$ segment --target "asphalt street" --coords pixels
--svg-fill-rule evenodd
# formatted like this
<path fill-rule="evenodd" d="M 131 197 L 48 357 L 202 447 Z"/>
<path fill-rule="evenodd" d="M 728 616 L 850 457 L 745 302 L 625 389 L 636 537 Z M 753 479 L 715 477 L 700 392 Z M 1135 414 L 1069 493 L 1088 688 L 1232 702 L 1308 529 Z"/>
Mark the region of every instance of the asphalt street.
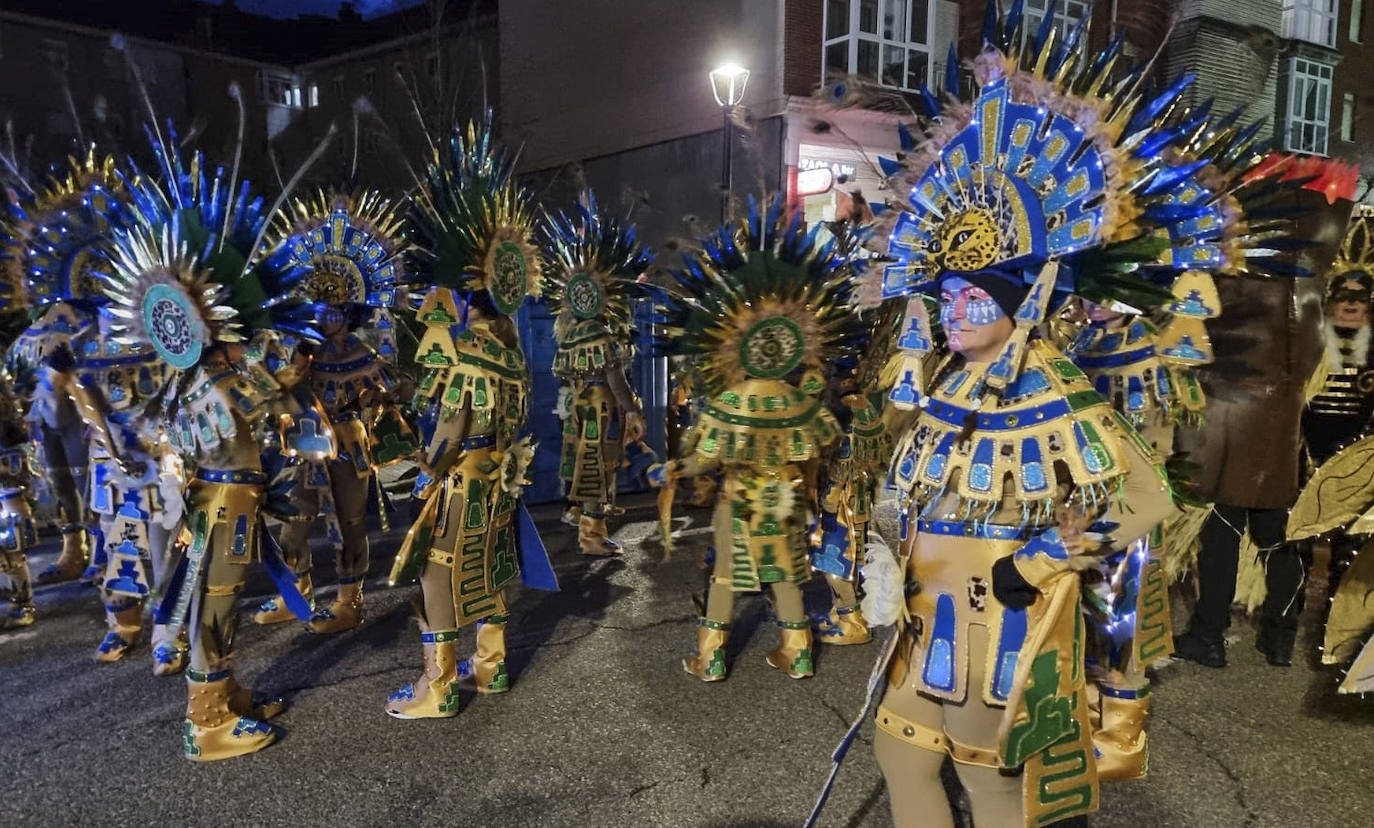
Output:
<path fill-rule="evenodd" d="M 104 629 L 95 589 L 73 584 L 40 589 L 38 624 L 0 636 L 0 825 L 398 825 L 428 823 L 489 826 L 799 826 L 827 773 L 831 751 L 858 710 L 877 645 L 824 649 L 813 680 L 791 681 L 763 662 L 776 637 L 766 600 L 746 597 L 738 604 L 729 680 L 707 686 L 685 674 L 678 663 L 695 639 L 692 593 L 702 588 L 696 557 L 706 541 L 706 510 L 679 509 L 673 560 L 664 562 L 650 501 L 640 496 L 614 527 L 627 552 L 619 559 L 583 559 L 553 506 L 535 510 L 563 587 L 559 594 L 514 590 L 510 632 L 511 693 L 464 699 L 460 716 L 445 720 L 397 722 L 382 711 L 388 693 L 418 676 L 421 652 L 410 606 L 418 587 L 385 588 L 383 578 L 404 527 L 374 534 L 365 623 L 359 629 L 332 637 L 312 637 L 296 624 L 240 628 L 239 679 L 288 698 L 291 706 L 278 720 L 286 737 L 260 754 L 199 766 L 181 758 L 179 740 L 185 697 L 183 680 L 153 678 L 146 643 L 117 665 L 95 665 L 90 656 Z M 1267 667 L 1254 649 L 1252 628 L 1239 623 L 1224 671 L 1175 662 L 1157 672 L 1150 775 L 1146 780 L 1105 785 L 1095 826 L 1367 826 L 1374 796 L 1367 779 L 1374 764 L 1374 699 L 1335 696 L 1336 672 L 1303 658 L 1290 669 Z M 871 753 L 870 723 L 843 768 L 822 825 L 890 826 L 886 793 Z M 1316 580 L 1301 646 L 1314 653 L 1321 582 Z M 245 612 L 269 593 L 268 581 L 258 572 L 244 595 Z M 329 584 L 332 568 L 327 549 L 316 549 L 316 583 Z M 35 571 L 56 555 L 51 541 L 34 557 Z M 826 592 L 818 580 L 807 594 L 818 610 Z"/>

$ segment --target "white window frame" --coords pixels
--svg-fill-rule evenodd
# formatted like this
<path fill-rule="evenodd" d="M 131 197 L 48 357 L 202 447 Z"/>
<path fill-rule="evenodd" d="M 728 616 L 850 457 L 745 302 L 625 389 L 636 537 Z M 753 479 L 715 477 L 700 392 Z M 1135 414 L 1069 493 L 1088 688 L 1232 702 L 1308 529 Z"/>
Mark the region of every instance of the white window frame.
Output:
<path fill-rule="evenodd" d="M 1285 119 L 1284 142 L 1286 151 L 1323 156 L 1328 155 L 1330 124 L 1331 92 L 1333 67 L 1329 64 L 1297 56 L 1289 58 L 1287 97 Z M 1298 107 L 1305 105 L 1309 88 L 1315 94 L 1314 112 L 1299 111 Z"/>
<path fill-rule="evenodd" d="M 1364 5 L 1363 0 L 1352 0 L 1348 25 L 1348 39 L 1354 43 L 1362 43 L 1362 31 L 1364 20 Z"/>
<path fill-rule="evenodd" d="M 1055 9 L 1055 17 L 1058 42 L 1062 42 L 1090 11 L 1090 0 L 1060 0 Z M 1034 39 L 1043 21 L 1050 0 L 1025 0 L 1023 15 L 1023 44 Z"/>
<path fill-rule="evenodd" d="M 1288 39 L 1301 40 L 1329 48 L 1336 49 L 1336 34 L 1339 11 L 1339 0 L 1283 0 L 1281 37 Z"/>
<path fill-rule="evenodd" d="M 288 74 L 260 70 L 258 74 L 259 94 L 260 101 L 266 105 L 292 109 L 300 109 L 302 104 L 300 84 L 295 78 Z"/>
<path fill-rule="evenodd" d="M 1356 113 L 1356 105 L 1354 93 L 1349 92 L 1343 93 L 1340 132 L 1340 140 L 1349 144 L 1354 141 L 1353 132 Z"/>
<path fill-rule="evenodd" d="M 934 75 L 936 65 L 933 40 L 935 33 L 938 0 L 873 0 L 877 5 L 876 32 L 860 32 L 861 0 L 848 0 L 848 21 L 841 33 L 833 38 L 824 36 L 830 31 L 830 4 L 823 3 L 821 63 L 823 74 L 833 70 L 825 64 L 829 47 L 839 44 L 847 46 L 846 74 L 858 74 L 858 55 L 860 42 L 873 44 L 878 51 L 876 76 L 869 78 L 883 86 L 916 93 L 920 88 L 906 85 L 911 73 L 913 59 L 917 61 L 924 57 L 924 77 L 928 88 L 937 89 L 939 81 Z M 926 23 L 925 42 L 921 43 L 909 40 L 912 7 L 913 3 L 924 3 L 926 7 Z M 884 54 L 899 48 L 903 55 L 900 82 L 895 84 L 885 82 L 883 76 Z M 889 37 L 885 31 L 885 23 L 892 9 L 899 9 L 901 13 L 900 39 Z"/>
<path fill-rule="evenodd" d="M 307 104 L 309 108 L 314 108 L 319 106 L 319 87 L 317 83 L 311 83 L 308 88 Z"/>

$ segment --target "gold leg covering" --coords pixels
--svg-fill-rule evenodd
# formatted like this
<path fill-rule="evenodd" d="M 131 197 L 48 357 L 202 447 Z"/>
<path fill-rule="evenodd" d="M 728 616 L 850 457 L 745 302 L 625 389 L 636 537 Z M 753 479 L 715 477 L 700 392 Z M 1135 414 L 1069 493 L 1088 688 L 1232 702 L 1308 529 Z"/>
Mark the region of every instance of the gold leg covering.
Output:
<path fill-rule="evenodd" d="M 251 616 L 254 622 L 261 625 L 268 625 L 298 620 L 296 616 L 278 596 L 265 601 Z M 296 583 L 298 589 L 310 604 L 314 606 L 312 573 L 308 571 L 297 576 Z"/>
<path fill-rule="evenodd" d="M 317 609 L 306 625 L 307 631 L 317 634 L 332 634 L 356 628 L 361 624 L 363 617 L 363 603 L 362 580 L 358 579 L 345 582 L 342 578 L 335 599 L 327 608 Z"/>
<path fill-rule="evenodd" d="M 622 550 L 621 544 L 609 538 L 607 526 L 603 517 L 594 517 L 583 511 L 579 519 L 579 547 L 582 554 L 594 556 L 607 556 L 619 554 Z"/>
<path fill-rule="evenodd" d="M 237 688 L 225 670 L 208 676 L 188 671 L 188 704 L 183 730 L 183 745 L 185 756 L 192 761 L 200 762 L 217 761 L 257 751 L 272 743 L 277 736 L 271 725 L 231 709 L 231 692 Z"/>
<path fill-rule="evenodd" d="M 107 604 L 107 632 L 94 654 L 95 661 L 103 663 L 112 663 L 121 660 L 128 651 L 138 643 L 140 637 L 142 624 L 142 605 L 137 599 L 112 597 Z"/>
<path fill-rule="evenodd" d="M 812 646 L 812 632 L 808 621 L 785 622 L 780 621 L 781 633 L 780 646 L 765 657 L 768 664 L 795 679 L 807 678 L 814 675 L 814 668 Z"/>
<path fill-rule="evenodd" d="M 703 618 L 699 622 L 696 647 L 682 663 L 685 670 L 703 681 L 711 682 L 725 679 L 727 674 L 725 650 L 729 632 L 730 624 Z"/>
<path fill-rule="evenodd" d="M 1151 702 L 1147 689 L 1124 692 L 1102 686 L 1100 698 L 1100 724 L 1092 735 L 1097 757 L 1097 772 L 1099 780 L 1119 780 L 1138 779 L 1146 776 L 1148 763 L 1148 742 L 1145 728 Z"/>
<path fill-rule="evenodd" d="M 416 681 L 391 694 L 386 707 L 387 714 L 399 719 L 442 718 L 457 716 L 459 710 L 459 690 L 457 664 L 455 650 L 459 631 L 454 629 L 421 632 L 425 666 L 422 676 Z"/>
<path fill-rule="evenodd" d="M 505 630 L 509 616 L 501 613 L 478 621 L 476 635 L 476 650 L 473 658 L 460 665 L 463 685 L 485 695 L 509 691 L 509 678 L 505 661 L 506 653 Z"/>
<path fill-rule="evenodd" d="M 34 580 L 36 584 L 43 585 L 60 583 L 76 580 L 85 570 L 89 557 L 88 533 L 83 526 L 66 527 L 62 533 L 62 548 L 56 561 L 37 575 Z"/>
<path fill-rule="evenodd" d="M 868 643 L 871 639 L 870 629 L 858 605 L 850 607 L 833 607 L 827 617 L 814 626 L 815 638 L 820 643 L 834 645 L 854 645 Z"/>
<path fill-rule="evenodd" d="M 255 697 L 251 689 L 242 687 L 231 674 L 227 680 L 229 693 L 228 702 L 229 709 L 238 715 L 262 721 L 273 718 L 285 710 L 285 700 L 280 697 Z"/>

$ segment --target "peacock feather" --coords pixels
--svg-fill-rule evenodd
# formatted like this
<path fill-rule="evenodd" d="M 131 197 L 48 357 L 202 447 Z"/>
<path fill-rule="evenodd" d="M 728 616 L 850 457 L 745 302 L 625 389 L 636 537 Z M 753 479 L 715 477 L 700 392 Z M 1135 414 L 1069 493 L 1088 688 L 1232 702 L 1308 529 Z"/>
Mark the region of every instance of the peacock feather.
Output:
<path fill-rule="evenodd" d="M 850 306 L 851 262 L 837 253 L 837 239 L 821 240 L 822 224 L 806 229 L 798 212 L 787 218 L 783 198 L 775 199 L 764 214 L 751 196 L 747 216 L 735 224 L 725 226 L 701 242 L 701 249 L 684 255 L 682 267 L 670 271 L 674 285 L 660 291 L 660 351 L 680 355 L 699 355 L 697 363 L 709 396 L 748 379 L 783 379 L 798 371 L 823 373 L 826 365 L 855 352 L 861 327 Z"/>
<path fill-rule="evenodd" d="M 486 291 L 501 314 L 513 315 L 528 297 L 541 295 L 542 275 L 538 249 L 534 242 L 534 208 L 530 194 L 513 180 L 514 161 L 492 135 L 491 113 L 481 122 L 469 122 L 465 129 L 454 131 L 446 145 L 434 149 L 424 174 L 422 184 L 413 197 L 408 223 L 414 240 L 423 253 L 419 258 L 417 280 L 429 285 L 456 289 L 462 292 Z"/>

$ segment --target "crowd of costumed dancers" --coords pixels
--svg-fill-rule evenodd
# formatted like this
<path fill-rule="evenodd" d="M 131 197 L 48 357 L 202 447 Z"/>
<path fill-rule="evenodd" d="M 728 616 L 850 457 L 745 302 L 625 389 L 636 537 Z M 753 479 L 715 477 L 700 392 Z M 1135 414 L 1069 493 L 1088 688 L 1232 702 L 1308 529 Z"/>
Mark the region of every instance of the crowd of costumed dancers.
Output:
<path fill-rule="evenodd" d="M 81 579 L 96 584 L 108 622 L 94 659 L 123 661 L 147 640 L 155 674 L 185 676 L 187 701 L 179 747 L 191 761 L 226 760 L 270 745 L 282 699 L 258 697 L 233 674 L 241 589 L 260 563 L 277 592 L 250 613 L 253 624 L 299 622 L 320 636 L 356 628 L 364 617 L 370 505 L 385 502 L 377 470 L 398 462 L 414 464 L 410 527 L 390 569 L 390 584 L 419 583 L 420 671 L 383 702 L 396 719 L 457 716 L 461 689 L 506 693 L 507 587 L 558 589 L 552 566 L 521 496 L 530 462 L 531 370 L 514 317 L 531 298 L 553 309 L 566 513 L 582 555 L 622 555 L 612 536 L 617 473 L 628 458 L 646 458 L 644 404 L 626 377 L 637 347 L 672 358 L 687 429 L 675 458 L 650 467 L 667 548 L 679 480 L 712 512 L 702 616 L 680 666 L 702 682 L 724 681 L 736 594 L 768 591 L 779 631 L 766 663 L 794 680 L 814 675 L 816 646 L 868 644 L 874 627 L 888 628 L 856 727 L 870 720 L 897 824 L 952 825 L 939 769 L 951 758 L 979 824 L 1049 824 L 1097 809 L 1100 783 L 1147 773 L 1148 666 L 1172 654 L 1223 667 L 1222 637 L 1236 593 L 1261 609 L 1259 647 L 1272 665 L 1290 663 L 1313 537 L 1330 539 L 1333 599 L 1323 659 L 1351 665 L 1342 690 L 1374 687 L 1367 591 L 1374 582 L 1374 555 L 1358 553 L 1374 522 L 1374 363 L 1369 352 L 1373 243 L 1368 217 L 1351 213 L 1338 168 L 1268 154 L 1255 126 L 1185 101 L 1189 77 L 1148 92 L 1149 65 L 1132 66 L 1120 41 L 1094 54 L 1081 27 L 1060 39 L 1050 15 L 1035 33 L 990 3 L 977 56 L 951 55 L 943 99 L 925 91 L 881 164 L 889 199 L 808 226 L 795 203 L 761 197 L 674 262 L 655 261 L 628 219 L 586 193 L 564 210 L 537 206 L 485 117 L 435 139 L 408 196 L 392 197 L 346 184 L 287 188 L 269 202 L 231 159 L 209 159 L 152 116 L 143 166 L 89 148 L 40 180 L 10 162 L 0 305 L 12 323 L 0 393 L 0 575 L 6 631 L 40 623 L 33 587 Z M 1305 365 L 1253 354 L 1300 315 L 1326 338 Z M 1226 361 L 1261 359 L 1294 391 L 1281 399 L 1250 393 Z M 1275 493 L 1236 490 L 1248 448 L 1280 454 Z M 56 513 L 61 546 L 54 564 L 30 574 L 39 498 Z M 1176 573 L 1197 568 L 1200 593 L 1186 630 L 1174 636 L 1168 591 Z M 320 527 L 334 551 L 337 584 L 326 601 L 312 575 L 310 537 Z M 848 78 L 818 92 L 818 108 L 870 105 L 880 89 Z M 829 588 L 830 611 L 808 618 L 801 587 L 819 574 Z M 1291 452 L 1260 446 L 1252 422 L 1286 427 Z M 654 341 L 635 342 L 636 303 L 655 306 Z M 878 502 L 895 489 L 896 535 L 877 532 Z M 462 628 L 475 627 L 475 651 L 457 652 Z"/>

